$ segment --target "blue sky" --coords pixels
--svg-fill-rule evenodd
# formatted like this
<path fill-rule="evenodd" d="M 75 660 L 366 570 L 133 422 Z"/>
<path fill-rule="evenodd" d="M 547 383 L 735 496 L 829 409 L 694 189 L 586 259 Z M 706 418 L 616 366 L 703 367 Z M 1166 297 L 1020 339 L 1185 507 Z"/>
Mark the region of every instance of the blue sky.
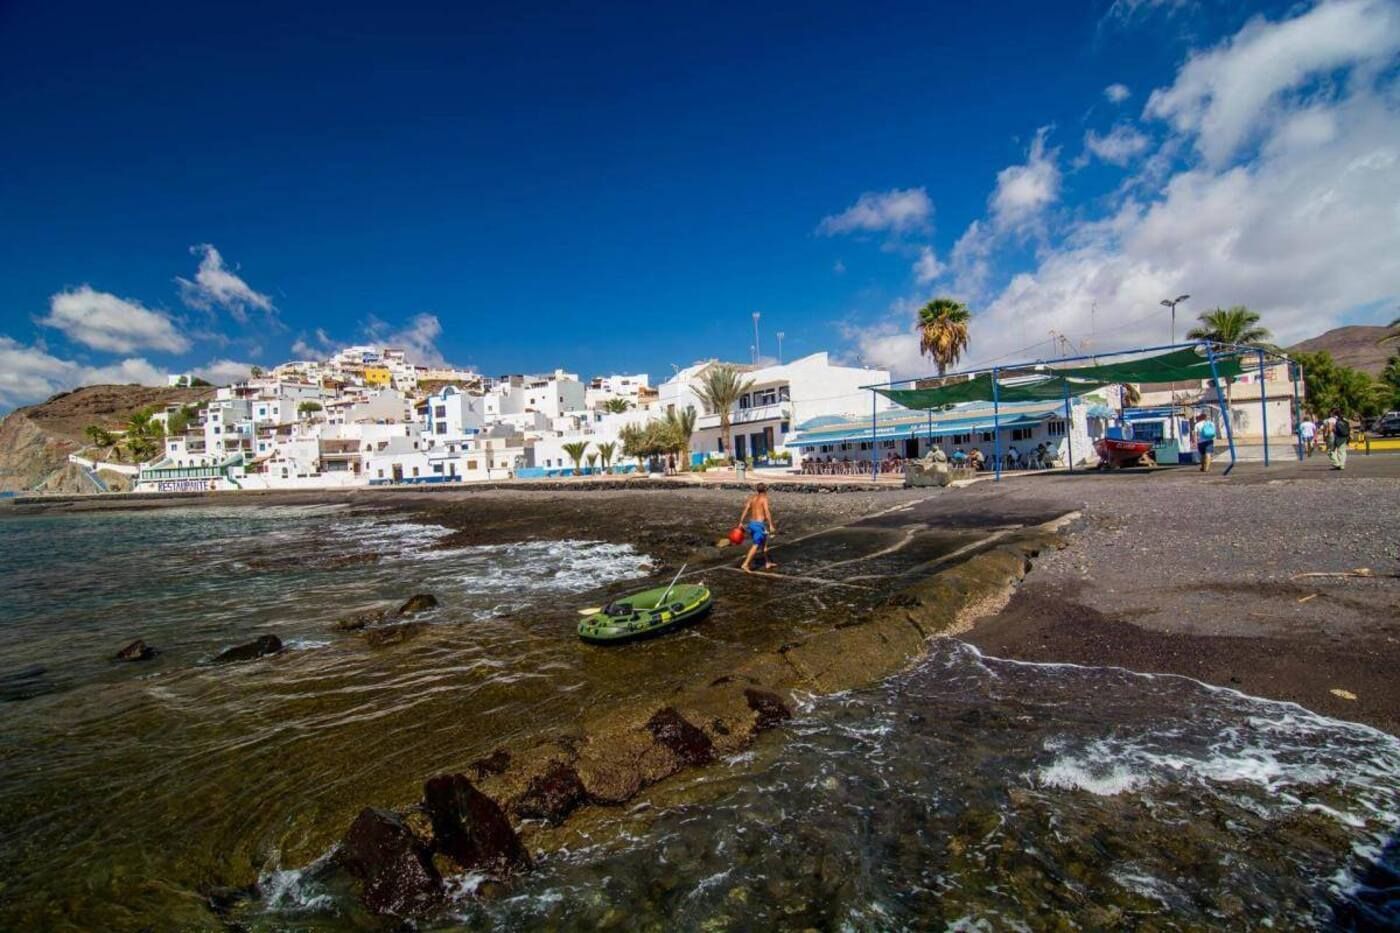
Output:
<path fill-rule="evenodd" d="M 822 348 L 907 373 L 920 365 L 909 334 L 913 308 L 936 293 L 962 296 L 977 314 L 971 360 L 1047 353 L 1050 329 L 1099 348 L 1167 337 L 1155 298 L 1190 290 L 1203 307 L 1244 301 L 1264 312 L 1282 335 L 1304 336 L 1342 320 L 1390 319 L 1400 287 L 1397 190 L 1396 68 L 1400 22 L 1395 0 L 1269 6 L 1120 0 L 1113 4 L 707 4 L 134 4 L 8 3 L 0 13 L 0 351 L 0 408 L 29 402 L 72 383 L 194 369 L 219 374 L 375 336 L 492 373 L 553 369 L 665 372 L 701 357 L 749 358 L 752 311 L 760 311 L 764 355 L 783 330 L 785 357 Z"/>

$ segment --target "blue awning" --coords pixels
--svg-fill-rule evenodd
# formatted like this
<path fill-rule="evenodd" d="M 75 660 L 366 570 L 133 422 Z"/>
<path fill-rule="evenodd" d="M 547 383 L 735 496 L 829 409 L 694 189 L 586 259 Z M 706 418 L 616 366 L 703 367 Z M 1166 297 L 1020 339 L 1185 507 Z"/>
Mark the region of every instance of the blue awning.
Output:
<path fill-rule="evenodd" d="M 912 438 L 943 437 L 961 434 L 993 431 L 994 426 L 1004 429 L 1036 424 L 1056 416 L 1054 412 L 1047 411 L 1037 415 L 1023 415 L 1009 417 L 996 422 L 990 417 L 953 421 L 935 422 L 931 432 L 927 423 L 912 422 L 896 425 L 880 425 L 873 436 L 876 441 L 900 440 Z M 805 435 L 788 439 L 784 447 L 807 447 L 867 442 L 873 438 L 869 427 L 863 429 L 852 427 L 846 431 Z"/>

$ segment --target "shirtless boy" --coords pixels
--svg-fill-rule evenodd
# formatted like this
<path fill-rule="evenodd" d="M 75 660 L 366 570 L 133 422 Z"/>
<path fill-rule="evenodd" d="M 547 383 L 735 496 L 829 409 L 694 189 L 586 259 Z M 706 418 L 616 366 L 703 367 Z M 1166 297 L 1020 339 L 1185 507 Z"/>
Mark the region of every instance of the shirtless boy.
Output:
<path fill-rule="evenodd" d="M 765 483 L 759 483 L 754 494 L 747 498 L 739 522 L 751 538 L 752 544 L 740 568 L 745 572 L 753 572 L 751 565 L 756 554 L 762 549 L 764 564 L 760 569 L 769 570 L 778 566 L 768 558 L 768 539 L 776 530 Z"/>

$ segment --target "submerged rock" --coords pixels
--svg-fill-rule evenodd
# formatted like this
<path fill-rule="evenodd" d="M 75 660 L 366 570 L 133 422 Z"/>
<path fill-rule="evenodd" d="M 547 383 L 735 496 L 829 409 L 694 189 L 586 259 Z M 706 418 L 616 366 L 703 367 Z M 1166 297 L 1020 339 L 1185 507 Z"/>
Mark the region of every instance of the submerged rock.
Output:
<path fill-rule="evenodd" d="M 672 707 L 664 707 L 656 712 L 646 725 L 657 743 L 669 749 L 686 765 L 700 765 L 712 762 L 715 758 L 714 746 L 710 738 L 699 728 L 688 721 Z"/>
<path fill-rule="evenodd" d="M 266 656 L 276 654 L 283 650 L 283 643 L 276 635 L 262 635 L 253 642 L 227 649 L 212 659 L 215 664 L 252 660 Z"/>
<path fill-rule="evenodd" d="M 372 647 L 385 647 L 406 642 L 416 637 L 426 630 L 428 624 L 420 622 L 408 622 L 389 625 L 366 629 L 364 635 L 366 643 Z"/>
<path fill-rule="evenodd" d="M 772 727 L 781 722 L 791 718 L 792 714 L 780 697 L 771 692 L 746 687 L 744 694 L 748 705 L 757 715 L 754 731 L 761 731 Z"/>
<path fill-rule="evenodd" d="M 436 608 L 440 604 L 434 595 L 426 593 L 412 595 L 398 610 L 396 615 L 403 616 L 410 615 Z"/>
<path fill-rule="evenodd" d="M 118 661 L 128 662 L 149 660 L 153 658 L 159 653 L 157 649 L 148 645 L 141 639 L 136 639 L 117 652 L 114 659 Z"/>
<path fill-rule="evenodd" d="M 504 749 L 497 749 L 489 755 L 471 762 L 469 766 L 478 780 L 504 773 L 509 767 L 512 759 L 510 753 Z"/>
<path fill-rule="evenodd" d="M 357 817 L 341 844 L 336 860 L 361 884 L 361 899 L 369 910 L 381 914 L 417 915 L 430 911 L 441 897 L 443 884 L 441 875 L 433 864 L 429 846 L 413 832 L 402 818 L 393 812 L 367 807 Z"/>
<path fill-rule="evenodd" d="M 0 701 L 16 701 L 28 699 L 58 690 L 58 685 L 47 676 L 49 670 L 42 665 L 33 665 L 0 676 Z"/>
<path fill-rule="evenodd" d="M 533 778 L 524 792 L 512 803 L 512 811 L 519 819 L 543 819 L 554 825 L 559 825 L 575 810 L 588 801 L 589 796 L 576 770 L 563 762 L 554 762 L 546 772 Z"/>
<path fill-rule="evenodd" d="M 368 610 L 338 619 L 336 623 L 336 628 L 342 631 L 358 631 L 383 620 L 386 614 L 383 610 Z"/>
<path fill-rule="evenodd" d="M 447 774 L 432 778 L 425 784 L 423 805 L 432 823 L 435 850 L 449 857 L 465 871 L 480 870 L 501 874 L 531 868 L 531 859 L 500 806 L 472 785 L 464 774 Z"/>

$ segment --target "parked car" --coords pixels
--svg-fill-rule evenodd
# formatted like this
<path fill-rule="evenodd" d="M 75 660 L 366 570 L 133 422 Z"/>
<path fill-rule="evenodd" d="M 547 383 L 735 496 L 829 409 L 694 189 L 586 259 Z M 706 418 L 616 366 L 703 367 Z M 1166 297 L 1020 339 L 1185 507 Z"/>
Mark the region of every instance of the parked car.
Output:
<path fill-rule="evenodd" d="M 1370 433 L 1376 436 L 1387 437 L 1400 436 L 1400 412 L 1390 412 L 1377 420 Z"/>

